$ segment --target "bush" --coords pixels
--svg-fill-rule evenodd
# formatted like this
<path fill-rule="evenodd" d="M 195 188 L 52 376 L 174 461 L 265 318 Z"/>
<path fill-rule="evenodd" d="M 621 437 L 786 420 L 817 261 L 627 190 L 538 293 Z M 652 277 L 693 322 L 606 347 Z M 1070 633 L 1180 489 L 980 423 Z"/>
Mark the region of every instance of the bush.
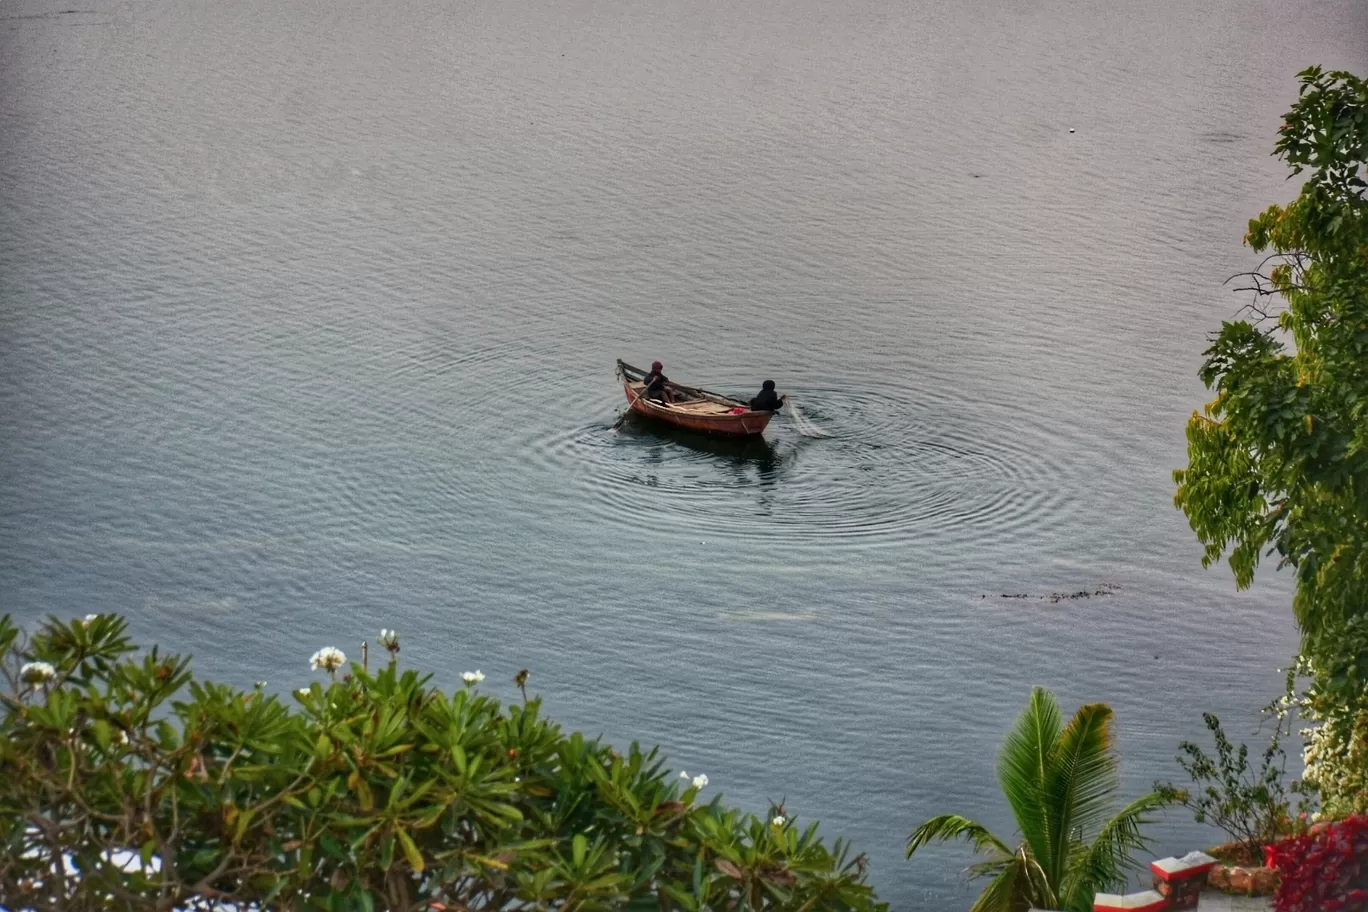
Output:
<path fill-rule="evenodd" d="M 1331 824 L 1314 827 L 1311 832 L 1285 840 L 1268 849 L 1269 864 L 1279 870 L 1281 881 L 1274 897 L 1274 909 L 1278 912 L 1364 912 L 1368 907 L 1368 817 L 1356 816 Z"/>
<path fill-rule="evenodd" d="M 1303 729 L 1305 770 L 1304 781 L 1318 793 L 1324 814 L 1334 817 L 1368 814 L 1368 614 L 1339 624 L 1318 637 L 1308 638 L 1304 653 L 1289 671 L 1285 706 L 1312 723 Z"/>
<path fill-rule="evenodd" d="M 1197 822 L 1212 824 L 1224 830 L 1234 841 L 1237 856 L 1227 860 L 1247 864 L 1259 864 L 1263 846 L 1290 832 L 1293 828 L 1288 790 L 1283 784 L 1286 760 L 1280 741 L 1281 729 L 1276 729 L 1263 753 L 1258 772 L 1251 771 L 1247 746 L 1242 744 L 1236 749 L 1226 736 L 1217 715 L 1205 713 L 1203 719 L 1214 740 L 1215 758 L 1211 757 L 1196 743 L 1183 741 L 1176 761 L 1193 782 L 1194 790 L 1187 790 L 1170 784 L 1156 784 L 1156 790 L 1173 801 L 1189 808 Z M 1291 790 L 1298 791 L 1295 782 Z"/>
<path fill-rule="evenodd" d="M 773 909 L 883 910 L 866 881 L 864 856 L 851 858 L 839 840 L 831 850 L 779 808 L 762 820 L 699 797 L 707 778 L 670 778 L 656 752 L 633 746 L 623 753 L 542 719 L 536 698 L 506 707 L 478 692 L 479 673 L 468 674 L 466 687 L 449 695 L 429 685 L 429 677 L 397 667 L 398 638 L 386 632 L 391 661 L 376 672 L 323 649 L 313 659 L 331 678 L 293 693 L 294 708 L 275 696 L 194 680 L 186 658 L 136 650 L 118 616 L 100 615 L 67 624 L 51 618 L 27 643 L 8 616 L 0 618 L 0 662 L 9 685 L 0 732 L 0 891 L 15 908 L 203 910 L 225 903 L 281 910 L 689 910 Z"/>

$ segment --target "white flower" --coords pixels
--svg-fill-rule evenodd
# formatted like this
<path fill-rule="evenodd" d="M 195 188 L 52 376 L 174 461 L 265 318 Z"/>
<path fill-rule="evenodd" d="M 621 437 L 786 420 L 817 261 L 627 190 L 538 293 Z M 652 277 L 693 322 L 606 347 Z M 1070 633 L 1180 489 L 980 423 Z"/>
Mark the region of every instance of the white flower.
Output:
<path fill-rule="evenodd" d="M 786 818 L 782 815 L 776 815 L 771 822 L 773 826 L 779 827 L 783 827 L 786 822 Z"/>
<path fill-rule="evenodd" d="M 485 676 L 479 669 L 473 672 L 468 671 L 461 674 L 462 680 L 469 686 L 477 684 L 484 680 Z"/>
<path fill-rule="evenodd" d="M 310 660 L 312 669 L 323 669 L 332 674 L 346 662 L 345 654 L 340 650 L 334 647 L 324 647 L 315 653 Z"/>
<path fill-rule="evenodd" d="M 91 613 L 85 616 L 83 623 L 90 624 L 94 622 L 99 619 L 100 615 Z"/>
<path fill-rule="evenodd" d="M 260 681 L 256 681 L 254 684 L 255 689 L 263 689 L 267 685 L 267 681 L 262 680 Z"/>
<path fill-rule="evenodd" d="M 33 685 L 44 683 L 53 679 L 56 674 L 55 668 L 47 662 L 38 661 L 24 664 L 20 672 L 20 678 L 26 683 Z"/>
<path fill-rule="evenodd" d="M 296 695 L 301 698 L 307 698 L 311 693 L 310 689 L 305 688 L 301 688 L 296 691 Z"/>
<path fill-rule="evenodd" d="M 378 641 L 381 646 L 387 650 L 392 651 L 397 651 L 399 646 L 399 636 L 397 631 L 389 629 L 381 629 L 379 636 Z"/>
<path fill-rule="evenodd" d="M 686 771 L 681 770 L 679 774 L 679 778 L 687 780 L 691 778 Z"/>
<path fill-rule="evenodd" d="M 706 774 L 699 774 L 691 780 L 694 788 L 701 789 L 709 784 L 709 780 Z"/>

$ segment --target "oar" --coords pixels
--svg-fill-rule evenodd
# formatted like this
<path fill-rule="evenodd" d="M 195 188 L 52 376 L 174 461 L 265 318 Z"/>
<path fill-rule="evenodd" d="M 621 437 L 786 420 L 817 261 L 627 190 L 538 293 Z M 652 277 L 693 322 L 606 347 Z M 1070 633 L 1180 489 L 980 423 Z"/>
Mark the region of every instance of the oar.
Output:
<path fill-rule="evenodd" d="M 619 428 L 625 423 L 628 416 L 632 411 L 632 407 L 637 400 L 644 398 L 646 390 L 644 384 L 642 389 L 639 393 L 635 393 L 635 398 L 629 404 L 626 410 L 620 414 L 618 419 L 613 426 L 614 431 Z"/>

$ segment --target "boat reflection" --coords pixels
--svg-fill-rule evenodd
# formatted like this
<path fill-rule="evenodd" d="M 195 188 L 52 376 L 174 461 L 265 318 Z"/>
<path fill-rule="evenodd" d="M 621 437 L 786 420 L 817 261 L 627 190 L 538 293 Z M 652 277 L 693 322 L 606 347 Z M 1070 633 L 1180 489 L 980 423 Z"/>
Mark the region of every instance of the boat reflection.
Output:
<path fill-rule="evenodd" d="M 630 412 L 624 415 L 619 431 L 622 435 L 638 439 L 644 443 L 667 441 L 696 452 L 720 458 L 733 463 L 756 466 L 764 477 L 777 471 L 783 461 L 776 446 L 760 435 L 736 438 L 711 436 L 640 417 Z"/>

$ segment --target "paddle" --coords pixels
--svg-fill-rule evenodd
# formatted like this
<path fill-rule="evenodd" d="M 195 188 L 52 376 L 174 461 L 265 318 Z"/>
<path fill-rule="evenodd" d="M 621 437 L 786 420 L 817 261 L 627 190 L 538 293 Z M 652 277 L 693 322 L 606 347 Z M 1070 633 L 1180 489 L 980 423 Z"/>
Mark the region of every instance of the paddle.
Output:
<path fill-rule="evenodd" d="M 639 392 L 633 391 L 634 397 L 629 403 L 627 409 L 622 412 L 613 426 L 614 430 L 619 429 L 625 422 L 637 400 L 645 398 L 646 394 L 646 387 L 643 383 L 643 389 Z M 620 365 L 619 370 L 619 377 L 630 383 L 632 379 L 624 373 Z"/>

